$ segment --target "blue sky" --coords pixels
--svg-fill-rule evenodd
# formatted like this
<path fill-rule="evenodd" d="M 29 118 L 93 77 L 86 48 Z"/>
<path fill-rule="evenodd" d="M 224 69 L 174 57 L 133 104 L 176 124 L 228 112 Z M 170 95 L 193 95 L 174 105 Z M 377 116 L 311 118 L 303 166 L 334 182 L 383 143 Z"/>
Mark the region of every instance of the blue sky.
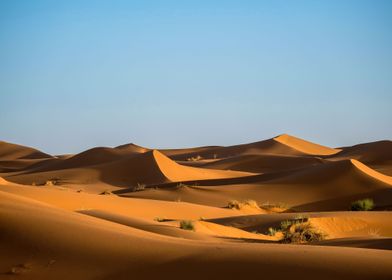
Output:
<path fill-rule="evenodd" d="M 51 153 L 78 152 L 93 146 L 111 146 L 132 142 L 145 146 L 158 148 L 209 145 L 227 145 L 255 141 L 287 133 L 330 146 L 339 146 L 392 138 L 392 1 L 335 1 L 331 0 L 285 1 L 37 1 L 0 0 L 0 139 L 32 146 Z"/>

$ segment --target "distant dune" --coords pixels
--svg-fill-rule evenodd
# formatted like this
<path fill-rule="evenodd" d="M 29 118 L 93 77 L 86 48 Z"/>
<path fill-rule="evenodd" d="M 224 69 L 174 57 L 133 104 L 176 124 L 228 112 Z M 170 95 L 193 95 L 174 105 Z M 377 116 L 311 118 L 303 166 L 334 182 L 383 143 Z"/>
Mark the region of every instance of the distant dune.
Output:
<path fill-rule="evenodd" d="M 114 147 L 97 147 L 75 154 L 53 156 L 32 148 L 0 141 L 0 279 L 184 279 L 229 279 L 270 277 L 280 279 L 392 279 L 392 141 L 382 141 L 339 148 L 331 148 L 285 134 L 271 138 L 253 143 L 230 146 L 211 146 L 181 149 L 161 149 L 145 148 L 132 143 Z M 350 211 L 355 205 L 364 211 Z"/>

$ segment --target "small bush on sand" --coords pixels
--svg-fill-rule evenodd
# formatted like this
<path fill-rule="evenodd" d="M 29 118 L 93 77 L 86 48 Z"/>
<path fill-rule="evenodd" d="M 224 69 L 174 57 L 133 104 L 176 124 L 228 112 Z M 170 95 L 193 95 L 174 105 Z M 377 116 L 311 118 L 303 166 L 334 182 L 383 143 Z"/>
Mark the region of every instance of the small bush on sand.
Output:
<path fill-rule="evenodd" d="M 112 192 L 109 190 L 104 190 L 104 191 L 99 194 L 101 195 L 112 195 Z"/>
<path fill-rule="evenodd" d="M 260 207 L 266 210 L 279 210 L 276 212 L 281 212 L 285 210 L 291 209 L 290 208 L 290 206 L 286 203 L 281 202 L 275 203 L 266 202 L 262 204 L 261 203 Z M 279 211 L 280 209 L 281 211 Z"/>
<path fill-rule="evenodd" d="M 267 235 L 271 236 L 275 236 L 275 234 L 279 231 L 277 229 L 270 227 L 268 229 Z"/>
<path fill-rule="evenodd" d="M 292 220 L 288 220 L 282 221 L 279 228 L 274 228 L 270 227 L 266 234 L 271 236 L 275 236 L 279 231 L 282 235 L 280 242 L 285 243 L 305 243 L 318 241 L 325 240 L 326 234 L 321 231 L 317 229 L 309 222 L 307 217 L 302 217 L 297 217 Z"/>
<path fill-rule="evenodd" d="M 144 190 L 146 187 L 146 185 L 144 184 L 137 183 L 137 185 L 133 187 L 132 191 L 135 192 Z"/>
<path fill-rule="evenodd" d="M 371 199 L 369 198 L 365 198 L 367 199 L 359 200 L 355 201 L 351 203 L 350 210 L 353 211 L 369 211 L 373 209 L 374 207 L 374 201 Z"/>
<path fill-rule="evenodd" d="M 194 157 L 187 158 L 187 161 L 198 161 L 204 159 L 199 155 L 198 155 Z"/>
<path fill-rule="evenodd" d="M 60 180 L 56 178 L 51 178 L 53 179 L 48 180 L 45 182 L 45 186 L 51 186 L 60 185 Z"/>
<path fill-rule="evenodd" d="M 187 187 L 187 185 L 183 183 L 180 183 L 176 185 L 176 188 L 179 189 L 185 187 Z"/>
<path fill-rule="evenodd" d="M 305 243 L 319 241 L 325 239 L 325 234 L 315 228 L 308 222 L 294 222 L 284 230 L 282 231 L 283 235 L 283 239 L 280 241 L 283 243 Z"/>
<path fill-rule="evenodd" d="M 240 210 L 244 208 L 246 206 L 254 208 L 259 209 L 259 207 L 256 201 L 252 200 L 239 201 L 235 200 L 231 200 L 230 202 L 229 200 L 227 207 L 230 209 L 235 209 Z"/>
<path fill-rule="evenodd" d="M 165 218 L 160 217 L 156 217 L 154 220 L 158 222 L 164 222 L 165 220 Z"/>
<path fill-rule="evenodd" d="M 180 222 L 180 228 L 186 230 L 190 230 L 194 231 L 195 227 L 193 221 L 187 220 L 183 220 L 181 221 Z"/>

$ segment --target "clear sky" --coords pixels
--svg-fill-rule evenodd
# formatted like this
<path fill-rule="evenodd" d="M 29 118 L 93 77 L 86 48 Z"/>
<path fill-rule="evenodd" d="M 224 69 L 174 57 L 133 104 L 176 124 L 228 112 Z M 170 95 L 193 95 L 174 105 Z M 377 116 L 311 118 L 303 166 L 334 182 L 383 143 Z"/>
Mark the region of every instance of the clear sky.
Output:
<path fill-rule="evenodd" d="M 341 146 L 376 140 L 392 138 L 392 1 L 328 0 L 288 1 L 180 1 L 76 1 L 0 0 L 0 139 L 36 147 L 50 153 L 78 152 L 93 146 L 112 146 L 132 142 L 143 146 L 160 148 L 208 145 L 228 145 L 260 140 L 283 133 L 287 133 L 326 145 Z"/>

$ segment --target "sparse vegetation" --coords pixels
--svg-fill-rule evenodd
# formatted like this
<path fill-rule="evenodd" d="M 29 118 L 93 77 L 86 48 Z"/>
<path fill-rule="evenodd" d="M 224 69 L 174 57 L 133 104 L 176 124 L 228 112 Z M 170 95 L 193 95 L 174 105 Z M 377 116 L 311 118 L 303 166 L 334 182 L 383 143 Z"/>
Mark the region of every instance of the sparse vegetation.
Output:
<path fill-rule="evenodd" d="M 136 183 L 138 184 L 132 188 L 132 191 L 135 192 L 145 190 L 146 186 L 145 184 Z"/>
<path fill-rule="evenodd" d="M 326 238 L 326 234 L 319 230 L 314 227 L 309 221 L 308 217 L 302 216 L 298 216 L 292 220 L 288 220 L 282 221 L 278 229 L 272 227 L 268 228 L 267 235 L 274 236 L 280 231 L 283 235 L 281 242 L 284 243 L 304 243 L 320 241 Z"/>
<path fill-rule="evenodd" d="M 99 194 L 101 195 L 112 195 L 112 192 L 109 190 L 104 190 L 104 191 Z"/>
<path fill-rule="evenodd" d="M 194 157 L 187 158 L 187 161 L 199 161 L 203 159 L 200 155 L 198 155 Z"/>
<path fill-rule="evenodd" d="M 369 211 L 373 209 L 374 207 L 374 202 L 372 199 L 368 198 L 365 198 L 367 199 L 358 200 L 351 203 L 350 210 L 353 211 Z"/>
<path fill-rule="evenodd" d="M 187 186 L 187 185 L 183 183 L 180 183 L 176 185 L 176 188 L 179 188 L 177 189 L 182 188 Z"/>
<path fill-rule="evenodd" d="M 311 222 L 298 222 L 296 221 L 282 231 L 283 235 L 283 239 L 280 241 L 283 243 L 305 243 L 319 241 L 325 239 L 325 234 L 319 230 L 318 231 L 315 227 L 309 223 Z"/>
<path fill-rule="evenodd" d="M 158 222 L 163 222 L 167 219 L 160 217 L 156 217 L 154 220 Z"/>
<path fill-rule="evenodd" d="M 184 220 L 180 221 L 180 228 L 186 230 L 190 230 L 194 231 L 195 229 L 195 227 L 193 221 L 189 220 Z"/>
<path fill-rule="evenodd" d="M 259 207 L 256 201 L 252 200 L 239 201 L 237 200 L 231 200 L 230 202 L 229 200 L 227 207 L 230 209 L 235 209 L 240 210 L 244 208 L 246 206 L 253 208 L 259 209 Z"/>
<path fill-rule="evenodd" d="M 275 236 L 275 235 L 278 231 L 274 228 L 270 227 L 268 229 L 267 235 L 274 236 Z"/>
<path fill-rule="evenodd" d="M 48 180 L 45 182 L 45 186 L 51 186 L 60 185 L 60 179 L 56 178 L 51 178 L 53 179 Z"/>
<path fill-rule="evenodd" d="M 276 208 L 285 210 L 290 209 L 290 206 L 288 204 L 281 202 L 273 203 L 267 202 L 262 204 L 261 203 L 260 207 L 267 210 L 272 210 L 270 209 Z"/>
<path fill-rule="evenodd" d="M 8 272 L 8 274 L 14 275 L 18 275 L 23 273 L 32 268 L 30 267 L 32 267 L 30 263 L 23 263 L 25 264 L 20 264 L 16 266 L 13 266 Z"/>

